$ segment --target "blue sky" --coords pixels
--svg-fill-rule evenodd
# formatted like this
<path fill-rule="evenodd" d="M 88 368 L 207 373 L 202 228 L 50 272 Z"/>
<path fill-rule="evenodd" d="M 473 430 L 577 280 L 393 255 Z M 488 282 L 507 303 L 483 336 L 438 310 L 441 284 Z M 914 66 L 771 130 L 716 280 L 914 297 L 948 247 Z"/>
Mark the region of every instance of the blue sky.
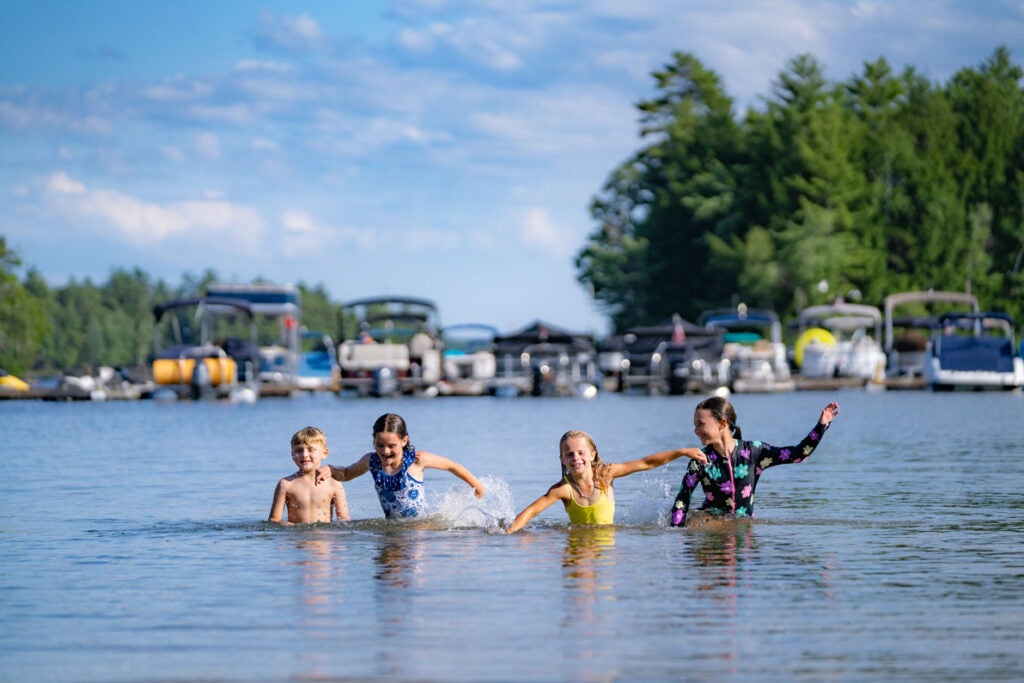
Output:
<path fill-rule="evenodd" d="M 336 301 L 384 294 L 425 296 L 438 302 L 443 323 L 484 322 L 508 331 L 538 319 L 575 330 L 606 331 L 607 320 L 576 281 L 572 258 L 594 227 L 587 208 L 611 170 L 640 146 L 635 103 L 654 94 L 650 72 L 668 63 L 674 50 L 691 52 L 720 75 L 739 112 L 758 103 L 791 57 L 809 51 L 834 81 L 845 79 L 882 55 L 898 70 L 909 64 L 936 82 L 944 82 L 959 68 L 981 64 L 1002 43 L 1024 63 L 1024 2 L 1020 0 L 735 0 L 649 0 L 574 2 L 554 0 L 298 0 L 280 1 L 0 0 L 0 233 L 28 266 L 35 266 L 54 287 L 74 278 L 104 282 L 113 268 L 138 268 L 175 286 L 184 274 L 214 268 L 223 279 L 323 283 Z"/>

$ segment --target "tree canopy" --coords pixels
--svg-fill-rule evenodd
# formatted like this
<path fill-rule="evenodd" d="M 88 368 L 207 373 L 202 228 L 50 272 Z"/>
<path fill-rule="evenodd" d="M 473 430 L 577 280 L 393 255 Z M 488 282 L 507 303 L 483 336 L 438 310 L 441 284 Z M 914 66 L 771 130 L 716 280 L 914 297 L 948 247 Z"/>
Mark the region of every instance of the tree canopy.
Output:
<path fill-rule="evenodd" d="M 1024 95 L 1021 68 L 1012 63 L 1008 50 L 1000 46 L 982 65 L 960 69 L 945 85 L 931 83 L 910 67 L 897 75 L 883 57 L 863 64 L 863 70 L 841 83 L 829 83 L 812 55 L 795 56 L 780 72 L 762 106 L 737 117 L 718 77 L 690 53 L 677 52 L 663 69 L 654 72 L 655 96 L 637 103 L 643 147 L 614 170 L 590 206 L 596 228 L 575 258 L 577 276 L 609 314 L 617 331 L 665 320 L 675 312 L 693 320 L 704 310 L 743 302 L 791 317 L 808 305 L 846 298 L 879 305 L 887 294 L 914 289 L 970 290 L 986 307 L 1019 315 L 1024 292 Z"/>

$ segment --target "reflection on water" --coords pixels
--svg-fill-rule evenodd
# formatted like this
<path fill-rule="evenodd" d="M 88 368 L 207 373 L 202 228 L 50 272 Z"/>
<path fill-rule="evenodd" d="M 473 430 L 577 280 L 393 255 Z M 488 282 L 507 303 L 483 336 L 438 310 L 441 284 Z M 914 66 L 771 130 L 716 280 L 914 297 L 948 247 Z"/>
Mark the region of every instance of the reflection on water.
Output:
<path fill-rule="evenodd" d="M 562 562 L 564 579 L 564 585 L 572 603 L 571 607 L 575 610 L 579 610 L 592 604 L 599 591 L 614 591 L 614 586 L 609 573 L 603 569 L 614 565 L 614 556 L 608 552 L 615 547 L 615 528 L 611 526 L 569 527 L 566 532 L 565 548 Z M 587 614 L 576 614 L 574 618 L 586 618 Z"/>
<path fill-rule="evenodd" d="M 405 523 L 408 528 L 388 530 L 381 534 L 374 560 L 376 570 L 374 574 L 381 595 L 386 595 L 393 589 L 405 589 L 416 586 L 423 568 L 424 544 L 416 530 L 422 531 L 425 527 L 414 527 Z"/>
<path fill-rule="evenodd" d="M 564 596 L 561 624 L 564 630 L 573 634 L 571 654 L 578 668 L 576 675 L 590 680 L 600 673 L 594 666 L 594 662 L 599 660 L 599 649 L 602 645 L 606 623 L 599 603 L 603 600 L 614 600 L 615 526 L 566 527 L 562 564 Z"/>
<path fill-rule="evenodd" d="M 322 616 L 330 613 L 331 597 L 330 585 L 344 579 L 344 563 L 333 560 L 334 554 L 344 554 L 345 550 L 344 545 L 339 543 L 336 537 L 328 536 L 326 531 L 313 530 L 294 539 L 297 552 L 297 559 L 295 563 L 299 570 L 302 592 L 302 603 L 309 608 L 311 616 Z"/>
<path fill-rule="evenodd" d="M 336 590 L 337 586 L 343 585 L 345 577 L 345 565 L 343 560 L 346 550 L 345 545 L 329 527 L 318 525 L 308 529 L 295 529 L 294 545 L 295 555 L 294 565 L 298 574 L 298 602 L 296 626 L 301 632 L 301 649 L 297 654 L 305 677 L 316 678 L 328 675 L 330 668 L 329 650 L 335 646 L 334 626 L 346 608 L 342 593 Z M 294 534 L 281 534 L 288 538 Z"/>
<path fill-rule="evenodd" d="M 736 599 L 736 590 L 721 591 L 716 589 L 734 589 L 737 585 L 738 567 L 740 554 L 754 549 L 754 535 L 752 522 L 748 519 L 727 519 L 717 518 L 698 512 L 689 525 L 689 548 L 700 571 L 699 591 L 716 591 L 716 599 L 721 599 L 734 604 Z"/>

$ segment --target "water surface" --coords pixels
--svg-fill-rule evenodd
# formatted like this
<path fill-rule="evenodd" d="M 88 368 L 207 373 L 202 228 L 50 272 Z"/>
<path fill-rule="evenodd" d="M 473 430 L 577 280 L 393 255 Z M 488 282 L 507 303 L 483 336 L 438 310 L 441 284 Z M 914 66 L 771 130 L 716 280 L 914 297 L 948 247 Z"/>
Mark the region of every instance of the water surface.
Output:
<path fill-rule="evenodd" d="M 0 563 L 0 681 L 598 680 L 1024 680 L 1024 496 L 1024 395 L 846 391 L 733 397 L 745 436 L 780 444 L 798 442 L 830 399 L 839 399 L 842 412 L 814 455 L 803 464 L 769 469 L 759 482 L 755 520 L 711 523 L 678 531 L 664 526 L 685 462 L 616 481 L 617 526 L 571 530 L 555 505 L 515 536 L 501 534 L 502 526 L 558 478 L 557 439 L 569 427 L 592 433 L 605 460 L 620 461 L 678 445 L 693 445 L 692 410 L 699 397 L 599 396 L 596 400 L 482 398 L 380 401 L 319 395 L 241 405 L 217 404 L 0 402 Z M 348 464 L 368 449 L 372 421 L 386 410 L 404 415 L 416 447 L 455 458 L 490 485 L 490 494 L 478 502 L 462 482 L 443 472 L 427 470 L 427 491 L 438 515 L 421 525 L 385 522 L 367 477 L 346 483 L 352 523 L 284 528 L 265 523 L 276 481 L 293 471 L 287 441 L 298 428 L 314 424 L 328 432 L 331 464 Z"/>

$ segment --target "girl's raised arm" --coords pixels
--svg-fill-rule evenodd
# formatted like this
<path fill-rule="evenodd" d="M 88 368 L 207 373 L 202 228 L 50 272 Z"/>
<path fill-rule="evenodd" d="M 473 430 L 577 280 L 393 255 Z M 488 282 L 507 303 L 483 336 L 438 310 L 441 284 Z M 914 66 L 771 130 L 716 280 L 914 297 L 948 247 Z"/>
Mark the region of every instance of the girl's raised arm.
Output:
<path fill-rule="evenodd" d="M 564 481 L 561 481 L 551 486 L 546 493 L 537 499 L 518 514 L 513 522 L 505 532 L 510 534 L 514 533 L 522 528 L 531 520 L 541 512 L 546 509 L 559 500 L 563 500 L 569 495 L 568 490 L 568 485 Z"/>
<path fill-rule="evenodd" d="M 416 456 L 423 468 L 438 469 L 449 472 L 461 479 L 474 489 L 476 497 L 479 498 L 483 496 L 486 490 L 485 488 L 468 469 L 459 463 L 451 459 L 427 452 L 418 451 Z"/>

